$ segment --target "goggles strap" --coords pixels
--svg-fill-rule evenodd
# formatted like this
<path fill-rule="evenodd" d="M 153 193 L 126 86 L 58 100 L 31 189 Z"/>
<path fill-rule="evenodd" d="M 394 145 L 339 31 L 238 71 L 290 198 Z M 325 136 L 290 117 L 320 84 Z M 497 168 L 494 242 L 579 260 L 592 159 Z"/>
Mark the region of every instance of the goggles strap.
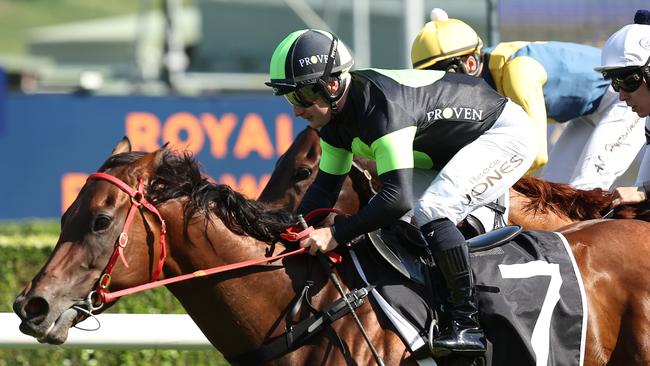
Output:
<path fill-rule="evenodd" d="M 646 85 L 647 88 L 650 89 L 650 55 L 641 69 L 642 78 L 645 79 Z"/>

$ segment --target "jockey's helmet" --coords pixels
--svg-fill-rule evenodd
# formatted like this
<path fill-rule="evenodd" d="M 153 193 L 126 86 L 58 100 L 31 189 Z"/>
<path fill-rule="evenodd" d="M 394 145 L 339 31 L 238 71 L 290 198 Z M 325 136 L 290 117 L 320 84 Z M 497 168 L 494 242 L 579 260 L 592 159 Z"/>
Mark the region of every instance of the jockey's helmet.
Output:
<path fill-rule="evenodd" d="M 448 14 L 441 9 L 436 8 L 431 11 L 431 21 L 425 24 L 413 42 L 411 52 L 411 60 L 414 68 L 419 69 L 426 69 L 441 61 L 448 60 L 462 56 L 479 53 L 483 45 L 483 42 L 474 29 L 461 20 L 448 18 Z"/>
<path fill-rule="evenodd" d="M 273 88 L 275 95 L 284 95 L 294 91 L 306 85 L 313 85 L 328 97 L 329 93 L 324 88 L 326 82 L 347 72 L 353 65 L 354 61 L 347 47 L 332 33 L 325 31 L 313 29 L 304 29 L 289 34 L 276 48 L 271 58 L 270 65 L 270 80 L 264 84 Z"/>

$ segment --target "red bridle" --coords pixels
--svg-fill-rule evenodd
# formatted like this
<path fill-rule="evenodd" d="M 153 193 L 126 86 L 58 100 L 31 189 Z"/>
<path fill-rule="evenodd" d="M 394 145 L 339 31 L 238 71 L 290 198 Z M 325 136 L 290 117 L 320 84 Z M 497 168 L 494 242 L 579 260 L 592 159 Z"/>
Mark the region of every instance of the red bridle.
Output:
<path fill-rule="evenodd" d="M 157 281 L 162 272 L 164 263 L 166 256 L 166 224 L 158 210 L 144 197 L 144 180 L 138 179 L 138 187 L 136 191 L 117 177 L 104 173 L 92 173 L 86 180 L 105 180 L 115 185 L 131 197 L 131 205 L 121 233 L 116 241 L 113 253 L 98 282 L 96 290 L 98 296 L 102 303 L 113 301 L 116 299 L 108 295 L 108 288 L 110 284 L 112 272 L 119 256 L 125 267 L 129 267 L 128 263 L 124 255 L 124 250 L 128 242 L 128 231 L 136 212 L 143 207 L 155 215 L 161 223 L 160 240 L 160 254 L 157 269 L 151 277 L 149 282 Z"/>

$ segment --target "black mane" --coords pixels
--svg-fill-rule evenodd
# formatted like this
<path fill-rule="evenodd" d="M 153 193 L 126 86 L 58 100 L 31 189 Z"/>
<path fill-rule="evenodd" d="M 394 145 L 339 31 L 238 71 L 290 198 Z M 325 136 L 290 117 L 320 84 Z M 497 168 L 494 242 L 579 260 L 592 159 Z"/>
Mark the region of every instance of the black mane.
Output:
<path fill-rule="evenodd" d="M 287 210 L 279 209 L 270 209 L 262 203 L 248 199 L 228 186 L 211 182 L 202 172 L 198 162 L 190 153 L 176 153 L 166 149 L 161 164 L 156 171 L 146 190 L 147 199 L 154 204 L 159 204 L 172 199 L 185 197 L 189 198 L 184 209 L 184 227 L 187 235 L 187 226 L 194 215 L 198 213 L 202 214 L 208 226 L 210 213 L 214 213 L 226 226 L 231 231 L 239 235 L 248 235 L 256 239 L 269 243 L 277 241 L 280 233 L 297 221 L 295 216 Z M 113 155 L 99 168 L 100 172 L 114 167 L 132 163 L 147 154 L 140 152 L 130 152 Z"/>

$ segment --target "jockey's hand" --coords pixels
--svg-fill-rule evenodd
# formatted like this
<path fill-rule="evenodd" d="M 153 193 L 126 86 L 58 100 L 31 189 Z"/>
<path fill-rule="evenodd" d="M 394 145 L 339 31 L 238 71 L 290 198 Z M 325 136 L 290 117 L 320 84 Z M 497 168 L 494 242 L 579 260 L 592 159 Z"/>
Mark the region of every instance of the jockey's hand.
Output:
<path fill-rule="evenodd" d="M 338 242 L 334 238 L 329 227 L 315 229 L 308 237 L 302 239 L 300 243 L 300 247 L 308 247 L 310 255 L 316 255 L 317 251 L 322 251 L 320 252 L 326 253 L 334 249 L 338 246 Z"/>
<path fill-rule="evenodd" d="M 612 198 L 612 206 L 615 207 L 624 204 L 633 204 L 642 202 L 647 199 L 645 191 L 643 187 L 618 187 L 613 191 Z"/>

